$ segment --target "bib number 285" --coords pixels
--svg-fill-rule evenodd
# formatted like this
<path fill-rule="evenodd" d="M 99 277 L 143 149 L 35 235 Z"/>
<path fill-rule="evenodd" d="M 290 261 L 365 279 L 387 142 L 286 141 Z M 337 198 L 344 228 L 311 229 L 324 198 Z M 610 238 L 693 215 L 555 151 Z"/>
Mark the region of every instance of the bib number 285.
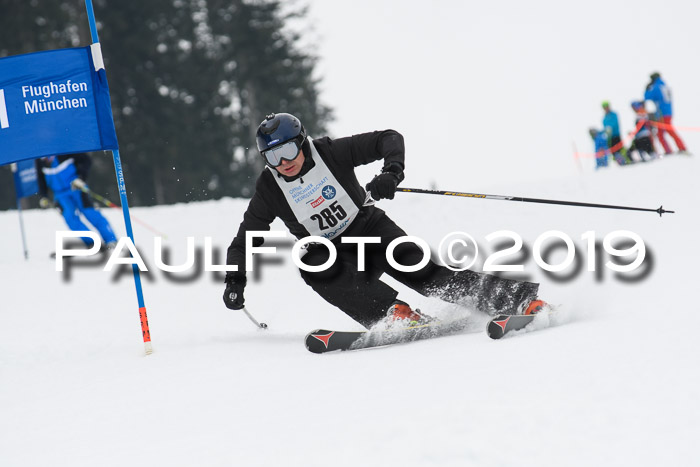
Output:
<path fill-rule="evenodd" d="M 325 208 L 318 213 L 312 215 L 310 218 L 318 222 L 319 228 L 321 230 L 326 230 L 336 226 L 340 220 L 346 219 L 347 215 L 346 211 L 336 201 L 331 204 L 326 208 Z"/>

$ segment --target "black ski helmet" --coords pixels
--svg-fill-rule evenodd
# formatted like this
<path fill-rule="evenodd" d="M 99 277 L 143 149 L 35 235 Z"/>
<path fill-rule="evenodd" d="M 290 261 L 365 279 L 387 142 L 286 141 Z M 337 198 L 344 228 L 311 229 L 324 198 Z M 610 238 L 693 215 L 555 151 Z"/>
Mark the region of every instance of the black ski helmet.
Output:
<path fill-rule="evenodd" d="M 299 119 L 292 115 L 287 113 L 281 113 L 275 114 L 273 113 L 266 116 L 266 117 L 259 126 L 256 133 L 256 138 L 257 146 L 259 153 L 296 139 L 297 147 L 300 148 L 306 136 L 306 131 Z"/>

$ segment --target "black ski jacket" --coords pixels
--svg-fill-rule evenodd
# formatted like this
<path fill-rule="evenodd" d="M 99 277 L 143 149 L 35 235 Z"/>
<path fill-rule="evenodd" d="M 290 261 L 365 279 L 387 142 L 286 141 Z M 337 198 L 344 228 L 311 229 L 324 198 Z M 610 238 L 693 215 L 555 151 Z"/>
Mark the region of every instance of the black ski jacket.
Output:
<path fill-rule="evenodd" d="M 342 235 L 354 236 L 360 234 L 359 224 L 377 208 L 370 206 L 363 207 L 366 197 L 365 189 L 359 184 L 354 171 L 355 167 L 383 159 L 385 168 L 394 163 L 400 164 L 402 171 L 404 166 L 405 147 L 403 137 L 393 129 L 366 133 L 335 139 L 325 137 L 313 140 L 313 144 L 329 169 L 361 211 L 344 233 L 331 241 L 338 243 Z M 227 257 L 227 265 L 238 265 L 238 272 L 227 274 L 227 281 L 245 281 L 245 239 L 247 231 L 268 231 L 273 220 L 279 217 L 294 236 L 299 239 L 310 235 L 306 228 L 298 222 L 273 176 L 283 177 L 288 181 L 298 180 L 303 185 L 303 177 L 315 164 L 311 156 L 310 147 L 303 147 L 305 161 L 299 174 L 290 180 L 275 171 L 265 169 L 257 180 L 255 192 L 249 204 L 237 234 L 228 248 Z M 256 246 L 262 245 L 262 240 L 257 238 Z"/>

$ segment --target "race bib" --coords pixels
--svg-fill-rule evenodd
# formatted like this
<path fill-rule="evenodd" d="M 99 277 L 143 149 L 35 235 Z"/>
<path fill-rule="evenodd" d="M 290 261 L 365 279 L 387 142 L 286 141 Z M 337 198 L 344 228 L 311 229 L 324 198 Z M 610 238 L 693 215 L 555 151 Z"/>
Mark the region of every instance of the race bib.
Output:
<path fill-rule="evenodd" d="M 309 172 L 292 182 L 288 182 L 278 175 L 276 170 L 272 169 L 274 178 L 282 191 L 284 196 L 298 221 L 304 226 L 311 235 L 331 239 L 341 234 L 352 222 L 360 211 L 353 201 L 328 168 L 309 137 L 310 146 L 315 165 Z"/>

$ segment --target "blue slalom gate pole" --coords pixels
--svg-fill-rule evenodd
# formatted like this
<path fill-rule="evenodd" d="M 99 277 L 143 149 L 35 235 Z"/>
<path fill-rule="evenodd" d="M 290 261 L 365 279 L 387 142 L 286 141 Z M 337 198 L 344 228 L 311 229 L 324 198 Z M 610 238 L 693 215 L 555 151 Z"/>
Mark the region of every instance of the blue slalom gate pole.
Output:
<path fill-rule="evenodd" d="M 129 209 L 125 182 L 119 150 L 111 150 L 113 158 L 123 214 L 127 235 L 135 246 L 135 244 Z M 145 349 L 147 355 L 152 353 L 152 347 L 148 322 L 139 269 L 136 264 L 132 264 L 133 274 L 139 309 L 140 318 Z M 92 0 L 85 0 L 88 18 L 91 34 L 93 44 L 99 44 L 99 40 L 93 7 Z"/>

